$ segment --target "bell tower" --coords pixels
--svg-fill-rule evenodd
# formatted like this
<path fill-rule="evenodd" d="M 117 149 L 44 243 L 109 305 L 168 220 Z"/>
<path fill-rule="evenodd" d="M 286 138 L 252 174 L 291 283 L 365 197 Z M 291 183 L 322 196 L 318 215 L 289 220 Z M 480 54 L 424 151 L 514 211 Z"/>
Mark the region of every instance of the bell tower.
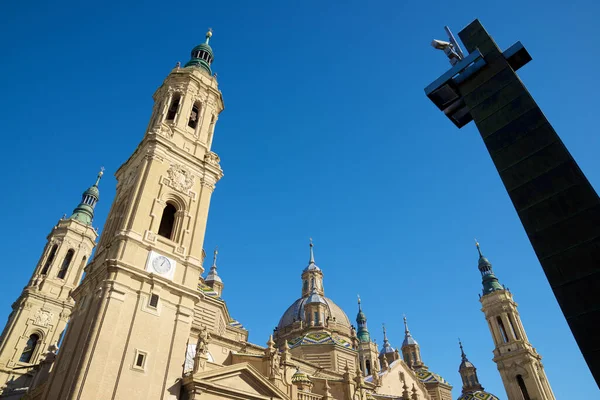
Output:
<path fill-rule="evenodd" d="M 541 361 L 541 357 L 529 342 L 518 312 L 516 303 L 510 291 L 500 284 L 492 269 L 492 265 L 487 258 L 482 255 L 479 243 L 475 243 L 479 254 L 478 268 L 482 276 L 483 290 L 480 300 L 495 345 L 493 361 L 496 363 L 504 384 L 508 400 L 555 400 L 554 395 L 545 374 Z"/>
<path fill-rule="evenodd" d="M 30 383 L 27 374 L 49 347 L 59 341 L 75 303 L 70 297 L 70 293 L 80 282 L 87 261 L 94 247 L 97 236 L 96 230 L 92 226 L 95 205 L 99 199 L 98 185 L 102 175 L 100 171 L 95 184 L 83 193 L 82 200 L 70 217 L 60 219 L 47 237 L 47 244 L 29 281 L 16 301 L 12 305 L 13 309 L 0 339 L 0 385 L 5 386 L 3 394 L 14 388 L 26 388 Z"/>
<path fill-rule="evenodd" d="M 364 376 L 369 376 L 375 374 L 381 370 L 379 363 L 378 350 L 377 346 L 371 339 L 368 329 L 366 316 L 362 309 L 360 295 L 358 298 L 358 311 L 356 319 L 358 329 L 357 330 L 359 361 L 359 366 L 360 370 Z"/>
<path fill-rule="evenodd" d="M 192 50 L 190 59 L 183 68 L 178 63 L 154 94 L 154 108 L 145 134 L 134 153 L 116 172 L 117 186 L 115 196 L 94 258 L 87 268 L 87 276 L 72 294 L 76 304 L 64 342 L 44 391 L 44 399 L 89 399 L 130 398 L 177 399 L 180 389 L 180 380 L 196 304 L 201 300 L 198 285 L 203 269 L 203 245 L 211 196 L 216 183 L 223 175 L 217 155 L 211 151 L 214 129 L 218 116 L 225 106 L 211 67 L 214 57 L 209 41 L 213 34 L 209 31 L 204 42 Z"/>

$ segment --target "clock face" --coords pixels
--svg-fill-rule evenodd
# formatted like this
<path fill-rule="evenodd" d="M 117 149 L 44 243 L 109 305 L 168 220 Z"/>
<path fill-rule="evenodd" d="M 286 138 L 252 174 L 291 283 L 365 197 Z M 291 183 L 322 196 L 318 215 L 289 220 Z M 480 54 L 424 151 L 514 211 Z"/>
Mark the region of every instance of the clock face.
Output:
<path fill-rule="evenodd" d="M 169 272 L 172 266 L 170 260 L 164 256 L 157 256 L 152 262 L 152 266 L 155 271 L 160 274 L 165 274 Z"/>

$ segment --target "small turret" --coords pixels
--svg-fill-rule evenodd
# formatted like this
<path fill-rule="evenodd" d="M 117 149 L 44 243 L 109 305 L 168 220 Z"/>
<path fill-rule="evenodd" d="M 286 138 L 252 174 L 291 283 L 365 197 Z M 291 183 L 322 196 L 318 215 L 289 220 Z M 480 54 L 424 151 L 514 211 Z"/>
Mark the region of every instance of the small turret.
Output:
<path fill-rule="evenodd" d="M 417 342 L 412 336 L 409 330 L 406 316 L 404 316 L 405 333 L 405 337 L 403 341 L 401 349 L 404 360 L 411 368 L 416 369 L 424 367 L 421 357 L 420 350 L 419 346 Z"/>
<path fill-rule="evenodd" d="M 212 29 L 209 28 L 208 32 L 206 34 L 206 41 L 193 48 L 191 52 L 191 59 L 186 63 L 184 67 L 198 67 L 205 70 L 207 72 L 212 75 L 211 65 L 214 59 L 213 51 L 209 43 L 210 39 L 212 36 Z"/>
<path fill-rule="evenodd" d="M 217 267 L 216 262 L 219 249 L 215 248 L 213 258 L 213 263 L 209 272 L 205 280 L 206 284 L 212 288 L 216 292 L 219 297 L 221 296 L 223 291 L 224 285 L 221 278 L 217 273 Z"/>
<path fill-rule="evenodd" d="M 367 326 L 367 320 L 366 316 L 362 310 L 360 296 L 358 296 L 358 313 L 356 319 L 357 324 L 358 328 L 357 332 L 357 336 L 360 342 L 370 342 L 371 340 L 369 332 Z"/>
<path fill-rule="evenodd" d="M 492 269 L 492 265 L 487 258 L 483 256 L 479 244 L 476 240 L 476 245 L 479 255 L 478 268 L 482 276 L 482 281 L 483 287 L 482 294 L 485 295 L 497 290 L 502 290 L 504 289 L 495 276 Z"/>
<path fill-rule="evenodd" d="M 384 361 L 390 364 L 399 359 L 399 355 L 397 351 L 391 345 L 388 340 L 386 331 L 385 324 L 383 324 L 383 345 L 381 350 L 379 354 L 379 357 L 381 365 L 384 365 Z"/>
<path fill-rule="evenodd" d="M 463 385 L 462 388 L 462 395 L 456 400 L 466 400 L 478 398 L 493 400 L 497 400 L 498 398 L 490 393 L 484 392 L 484 389 L 478 380 L 475 366 L 468 360 L 463 348 L 462 343 L 459 338 L 459 345 L 461 352 L 461 363 L 459 367 L 459 372 L 461 376 Z"/>

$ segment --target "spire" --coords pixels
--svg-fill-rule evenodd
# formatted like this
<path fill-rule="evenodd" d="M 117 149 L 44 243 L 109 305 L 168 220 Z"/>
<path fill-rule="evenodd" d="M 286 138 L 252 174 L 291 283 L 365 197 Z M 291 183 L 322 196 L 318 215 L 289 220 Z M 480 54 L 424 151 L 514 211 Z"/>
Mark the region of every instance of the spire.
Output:
<path fill-rule="evenodd" d="M 367 320 L 366 316 L 362 310 L 361 305 L 361 300 L 359 295 L 358 298 L 358 313 L 356 318 L 357 326 L 358 324 L 357 336 L 360 342 L 369 342 L 371 341 L 369 332 L 367 326 Z"/>
<path fill-rule="evenodd" d="M 387 337 L 385 325 L 386 324 L 382 324 L 383 330 L 383 343 L 382 348 L 380 352 L 380 356 L 388 353 L 392 355 L 395 351 L 391 345 L 390 344 Z"/>
<path fill-rule="evenodd" d="M 76 220 L 83 223 L 87 225 L 91 225 L 94 215 L 94 210 L 95 206 L 99 200 L 99 191 L 98 186 L 101 179 L 104 171 L 104 167 L 101 167 L 99 172 L 95 183 L 83 193 L 81 203 L 74 209 L 73 213 L 69 219 Z"/>
<path fill-rule="evenodd" d="M 463 348 L 462 343 L 459 337 L 459 345 L 461 352 L 461 363 L 459 367 L 459 372 L 461 376 L 463 383 L 462 393 L 469 393 L 477 391 L 483 391 L 484 389 L 479 382 L 478 379 L 475 366 L 468 360 Z"/>
<path fill-rule="evenodd" d="M 413 338 L 409 330 L 406 317 L 404 314 L 403 321 L 404 319 L 405 332 L 405 336 L 402 345 L 403 350 L 406 346 L 418 346 L 418 345 L 417 341 Z M 420 353 L 417 361 L 420 360 Z"/>
<path fill-rule="evenodd" d="M 502 286 L 496 278 L 492 269 L 492 265 L 486 257 L 482 254 L 480 246 L 476 239 L 475 240 L 477 249 L 479 256 L 478 264 L 478 268 L 482 276 L 482 281 L 483 287 L 482 294 L 485 295 L 497 290 L 503 290 Z"/>
<path fill-rule="evenodd" d="M 310 253 L 308 266 L 303 270 L 306 271 L 320 271 L 320 268 L 316 265 L 314 256 L 314 252 L 313 247 L 314 247 L 313 242 L 311 237 L 309 240 L 310 241 L 309 245 Z"/>
<path fill-rule="evenodd" d="M 213 263 L 207 276 L 205 280 L 207 283 L 212 282 L 219 282 L 223 283 L 220 277 L 217 272 L 217 266 L 216 264 L 218 252 L 218 247 L 215 247 L 215 249 L 213 255 Z"/>
<path fill-rule="evenodd" d="M 214 57 L 213 51 L 209 43 L 212 36 L 212 30 L 213 29 L 209 28 L 205 36 L 206 39 L 204 43 L 198 45 L 192 49 L 191 54 L 191 58 L 185 65 L 185 67 L 198 67 L 206 71 L 212 75 L 211 65 L 213 61 Z"/>

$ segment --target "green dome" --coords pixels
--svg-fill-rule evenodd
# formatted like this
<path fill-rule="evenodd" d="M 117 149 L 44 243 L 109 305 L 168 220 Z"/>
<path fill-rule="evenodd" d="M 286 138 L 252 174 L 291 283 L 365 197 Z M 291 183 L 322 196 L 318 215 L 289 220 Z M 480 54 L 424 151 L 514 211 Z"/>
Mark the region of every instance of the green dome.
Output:
<path fill-rule="evenodd" d="M 101 178 L 103 174 L 103 168 L 97 176 L 97 180 L 94 185 L 87 189 L 83 194 L 81 203 L 74 209 L 73 213 L 69 219 L 76 220 L 83 223 L 87 225 L 91 225 L 94 215 L 94 210 L 95 206 L 99 199 L 99 192 L 98 185 Z"/>
<path fill-rule="evenodd" d="M 210 66 L 212 63 L 214 58 L 214 54 L 212 49 L 209 44 L 209 41 L 212 35 L 212 31 L 210 29 L 206 35 L 206 42 L 198 45 L 193 48 L 191 52 L 191 59 L 186 63 L 184 67 L 199 67 L 205 70 L 212 75 L 212 71 Z"/>
<path fill-rule="evenodd" d="M 93 185 L 84 192 L 83 195 L 85 196 L 87 195 L 96 197 L 97 200 L 99 200 L 99 190 L 97 186 L 95 185 Z"/>

